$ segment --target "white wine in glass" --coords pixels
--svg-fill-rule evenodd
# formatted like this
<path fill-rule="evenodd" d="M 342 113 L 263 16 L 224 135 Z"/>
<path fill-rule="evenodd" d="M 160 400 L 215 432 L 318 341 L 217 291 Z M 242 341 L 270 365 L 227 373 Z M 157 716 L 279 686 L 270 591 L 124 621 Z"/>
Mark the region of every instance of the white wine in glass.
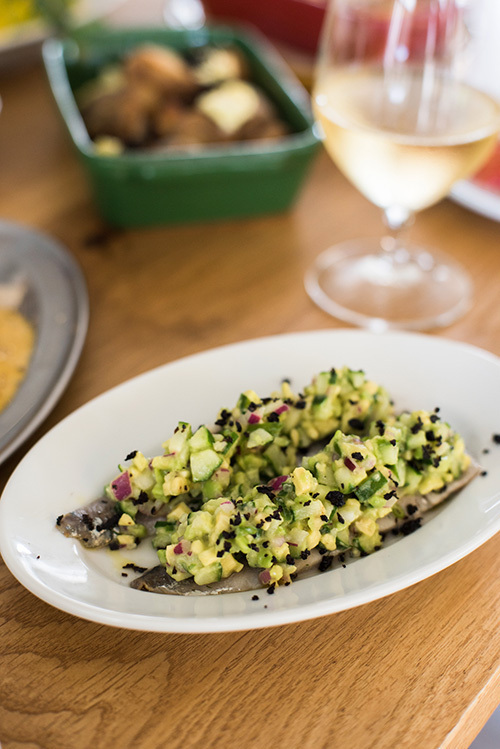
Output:
<path fill-rule="evenodd" d="M 486 55 L 492 47 L 487 45 L 489 11 L 497 4 L 486 0 L 331 0 L 325 25 L 313 96 L 314 110 L 323 130 L 325 146 L 335 163 L 364 196 L 383 210 L 386 225 L 393 233 L 378 240 L 349 241 L 322 254 L 306 275 L 306 287 L 313 300 L 339 319 L 380 330 L 391 328 L 421 329 L 448 324 L 465 312 L 470 303 L 471 285 L 466 270 L 440 252 L 410 245 L 401 239 L 400 230 L 411 222 L 414 213 L 434 204 L 448 193 L 453 183 L 474 173 L 488 158 L 496 145 L 500 123 L 500 108 L 496 97 L 486 86 L 494 68 L 488 69 Z M 500 6 L 493 14 L 500 23 Z"/>

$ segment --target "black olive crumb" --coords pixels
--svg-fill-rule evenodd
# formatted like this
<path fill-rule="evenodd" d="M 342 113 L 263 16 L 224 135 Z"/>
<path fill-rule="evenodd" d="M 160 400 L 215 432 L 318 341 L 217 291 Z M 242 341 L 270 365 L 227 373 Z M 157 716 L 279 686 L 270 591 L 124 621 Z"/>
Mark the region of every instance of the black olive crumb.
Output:
<path fill-rule="evenodd" d="M 127 563 L 122 566 L 122 569 L 130 569 L 137 573 L 141 574 L 147 571 L 147 567 L 142 567 L 137 565 L 133 563 Z"/>
<path fill-rule="evenodd" d="M 334 557 L 330 555 L 326 555 L 324 556 L 323 556 L 319 564 L 318 568 L 321 572 L 326 571 L 332 566 Z"/>

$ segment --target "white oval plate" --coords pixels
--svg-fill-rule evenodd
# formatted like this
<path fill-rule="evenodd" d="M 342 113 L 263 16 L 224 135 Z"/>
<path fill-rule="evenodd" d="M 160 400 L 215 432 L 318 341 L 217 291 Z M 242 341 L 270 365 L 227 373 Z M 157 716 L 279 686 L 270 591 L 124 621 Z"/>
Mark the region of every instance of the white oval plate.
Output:
<path fill-rule="evenodd" d="M 500 432 L 500 359 L 476 348 L 440 338 L 404 333 L 376 334 L 360 331 L 343 330 L 291 334 L 235 344 L 179 360 L 133 379 L 89 402 L 52 429 L 25 457 L 9 481 L 0 503 L 0 550 L 8 567 L 22 584 L 41 599 L 69 613 L 104 624 L 148 631 L 181 632 L 211 632 L 259 628 L 308 619 L 358 606 L 403 589 L 447 567 L 477 548 L 500 529 L 500 446 L 493 444 L 492 434 Z M 179 420 L 211 423 L 220 406 L 232 406 L 241 391 L 250 388 L 265 396 L 287 376 L 298 391 L 318 370 L 344 365 L 365 370 L 369 377 L 387 386 L 399 408 L 441 408 L 441 415 L 463 434 L 470 452 L 488 471 L 451 500 L 419 531 L 365 558 L 279 589 L 271 596 L 260 590 L 256 602 L 249 592 L 216 596 L 173 597 L 130 589 L 116 561 L 117 552 L 84 550 L 79 543 L 64 537 L 54 527 L 56 517 L 98 496 L 128 452 L 137 448 L 154 455 Z"/>

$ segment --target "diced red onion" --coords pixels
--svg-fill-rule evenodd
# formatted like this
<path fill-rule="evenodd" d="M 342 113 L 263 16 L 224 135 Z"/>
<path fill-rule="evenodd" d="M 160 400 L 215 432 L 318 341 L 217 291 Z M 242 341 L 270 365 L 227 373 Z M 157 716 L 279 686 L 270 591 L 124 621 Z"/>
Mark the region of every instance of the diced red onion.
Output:
<path fill-rule="evenodd" d="M 269 483 L 270 487 L 275 491 L 279 491 L 288 477 L 289 476 L 283 475 L 282 475 L 272 479 Z"/>
<path fill-rule="evenodd" d="M 277 408 L 274 412 L 279 415 L 289 410 L 289 406 L 285 404 L 283 404 L 283 405 Z"/>
<path fill-rule="evenodd" d="M 129 473 L 126 470 L 111 482 L 111 488 L 116 500 L 121 501 L 131 496 L 132 490 Z"/>
<path fill-rule="evenodd" d="M 344 459 L 344 463 L 347 468 L 351 471 L 353 471 L 356 469 L 356 465 L 355 464 L 349 457 L 345 457 Z"/>
<path fill-rule="evenodd" d="M 186 553 L 189 555 L 191 554 L 190 549 L 191 545 L 190 541 L 188 541 L 184 539 L 183 539 L 177 543 L 173 550 L 174 554 L 178 555 L 181 554 Z"/>
<path fill-rule="evenodd" d="M 253 424 L 258 423 L 261 419 L 261 417 L 257 414 L 253 413 L 252 412 L 248 418 L 248 422 L 249 424 Z"/>
<path fill-rule="evenodd" d="M 288 541 L 289 546 L 297 547 L 298 545 L 299 544 Z"/>
<path fill-rule="evenodd" d="M 259 575 L 259 581 L 263 584 L 269 584 L 271 581 L 271 577 L 270 572 L 268 569 L 264 569 Z"/>

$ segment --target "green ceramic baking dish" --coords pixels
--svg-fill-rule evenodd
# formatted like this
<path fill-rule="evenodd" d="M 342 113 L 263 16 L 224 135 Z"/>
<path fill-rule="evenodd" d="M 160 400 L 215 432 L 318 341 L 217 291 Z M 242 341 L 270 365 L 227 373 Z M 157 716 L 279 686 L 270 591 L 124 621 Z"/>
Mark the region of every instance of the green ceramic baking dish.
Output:
<path fill-rule="evenodd" d="M 44 62 L 54 96 L 64 121 L 89 177 L 98 207 L 104 218 L 113 224 L 121 226 L 141 226 L 248 216 L 283 211 L 289 208 L 295 199 L 319 144 L 309 106 L 308 95 L 270 45 L 259 38 L 225 27 L 211 27 L 193 31 L 181 31 L 166 29 L 94 29 L 78 41 L 47 40 L 43 48 Z M 112 157 L 98 154 L 88 134 L 72 92 L 96 74 L 102 66 L 118 59 L 145 41 L 164 45 L 183 52 L 206 44 L 235 45 L 244 53 L 250 65 L 254 81 L 266 91 L 289 126 L 291 133 L 278 141 L 260 141 L 211 146 L 194 153 L 159 154 L 134 152 Z"/>

